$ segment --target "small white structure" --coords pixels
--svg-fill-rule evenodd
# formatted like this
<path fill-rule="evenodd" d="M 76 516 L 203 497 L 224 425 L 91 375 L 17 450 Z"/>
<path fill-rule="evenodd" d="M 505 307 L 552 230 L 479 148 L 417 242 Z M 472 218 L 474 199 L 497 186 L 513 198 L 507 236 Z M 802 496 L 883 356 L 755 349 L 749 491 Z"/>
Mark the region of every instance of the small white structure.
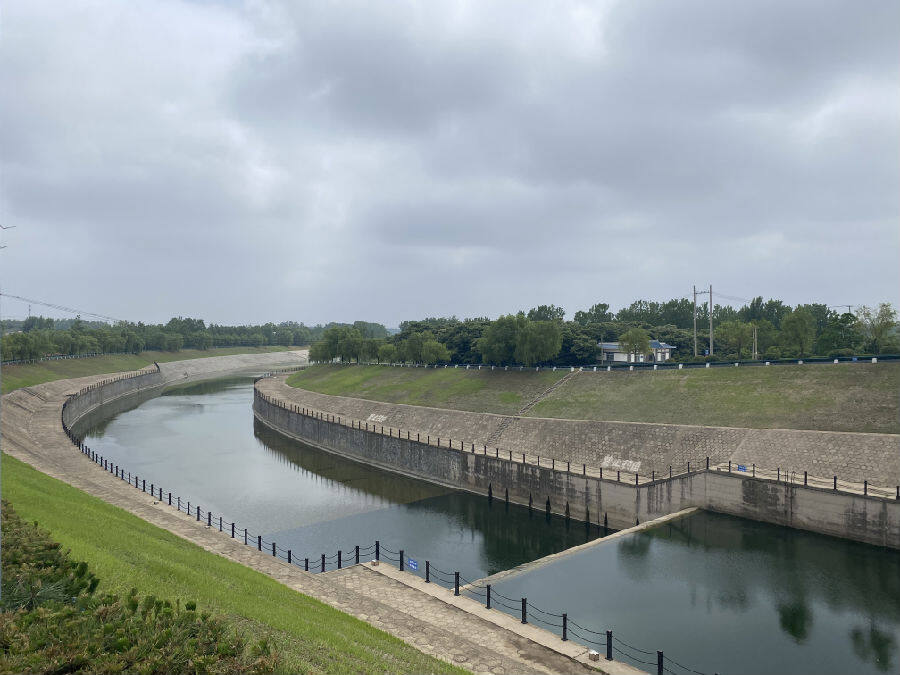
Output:
<path fill-rule="evenodd" d="M 602 360 L 605 362 L 663 362 L 670 359 L 673 351 L 676 347 L 657 340 L 649 340 L 650 352 L 647 356 L 638 355 L 636 360 L 634 354 L 626 353 L 622 351 L 618 342 L 602 342 L 598 343 L 602 351 Z"/>

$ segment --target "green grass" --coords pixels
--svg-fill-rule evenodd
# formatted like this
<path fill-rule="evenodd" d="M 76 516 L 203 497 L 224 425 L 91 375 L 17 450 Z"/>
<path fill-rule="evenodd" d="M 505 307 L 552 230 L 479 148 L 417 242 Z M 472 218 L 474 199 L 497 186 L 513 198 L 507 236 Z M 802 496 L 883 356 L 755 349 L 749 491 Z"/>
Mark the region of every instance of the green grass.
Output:
<path fill-rule="evenodd" d="M 546 372 L 525 372 L 482 369 L 483 370 L 404 368 L 381 366 L 314 366 L 290 376 L 287 381 L 289 385 L 332 395 L 343 395 L 375 400 L 415 405 L 507 414 L 513 414 L 565 375 L 568 371 Z"/>
<path fill-rule="evenodd" d="M 155 362 L 164 362 L 238 354 L 254 354 L 291 350 L 297 347 L 267 346 L 265 347 L 237 347 L 202 350 L 187 349 L 175 352 L 145 351 L 138 355 L 114 355 L 40 362 L 32 364 L 3 366 L 3 393 L 49 381 L 125 371 L 136 370 Z"/>
<path fill-rule="evenodd" d="M 3 456 L 3 495 L 24 519 L 38 521 L 63 547 L 71 549 L 72 559 L 85 561 L 101 580 L 97 592 L 126 595 L 133 586 L 143 595 L 195 601 L 204 609 L 223 616 L 250 640 L 266 637 L 276 645 L 286 671 L 309 673 L 459 673 L 466 672 L 424 654 L 384 632 L 309 597 L 293 591 L 262 574 L 214 554 L 62 482 L 49 477 L 8 456 Z"/>
<path fill-rule="evenodd" d="M 900 433 L 900 363 L 891 362 L 875 364 L 809 364 L 801 366 L 784 366 L 667 370 L 633 373 L 583 373 L 569 380 L 529 411 L 528 416 L 542 417 L 764 428 L 783 428 L 890 433 Z M 415 369 L 371 366 L 317 366 L 290 376 L 288 384 L 327 394 L 350 396 L 382 401 L 505 414 L 515 412 L 566 373 L 552 373 Z"/>

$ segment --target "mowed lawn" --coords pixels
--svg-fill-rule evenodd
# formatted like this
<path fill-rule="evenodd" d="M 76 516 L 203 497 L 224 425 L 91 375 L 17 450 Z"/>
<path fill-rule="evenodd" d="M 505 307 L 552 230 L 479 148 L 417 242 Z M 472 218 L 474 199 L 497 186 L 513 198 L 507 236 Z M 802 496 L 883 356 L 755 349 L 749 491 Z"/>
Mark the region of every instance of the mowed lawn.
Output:
<path fill-rule="evenodd" d="M 114 355 L 40 362 L 32 364 L 2 366 L 2 392 L 6 393 L 19 388 L 56 380 L 83 377 L 93 375 L 135 370 L 142 368 L 155 362 L 164 362 L 240 354 L 255 354 L 299 349 L 299 347 L 268 346 L 264 347 L 243 347 L 219 348 L 204 350 L 187 349 L 176 352 L 146 351 L 136 355 Z"/>
<path fill-rule="evenodd" d="M 307 596 L 302 595 L 253 570 L 206 551 L 193 544 L 15 460 L 5 455 L 2 459 L 3 494 L 25 521 L 36 521 L 51 534 L 52 538 L 71 550 L 73 560 L 86 562 L 101 581 L 97 593 L 125 594 L 134 586 L 142 596 L 152 594 L 162 599 L 196 600 L 199 608 L 224 616 L 253 642 L 267 636 L 282 656 L 282 672 L 313 673 L 462 673 L 466 672 L 426 655 L 382 631 Z"/>
<path fill-rule="evenodd" d="M 541 417 L 763 428 L 788 428 L 839 431 L 900 433 L 900 363 L 888 362 L 876 364 L 819 364 L 629 372 L 585 372 L 570 379 L 528 412 L 529 416 Z M 461 369 L 426 369 L 367 366 L 317 366 L 289 377 L 289 384 L 332 395 L 344 395 L 391 402 L 508 414 L 516 411 L 569 371 L 545 372 L 466 371 Z"/>
<path fill-rule="evenodd" d="M 483 369 L 471 370 L 448 368 L 404 368 L 385 366 L 343 366 L 317 365 L 291 375 L 287 381 L 289 385 L 331 395 L 341 395 L 397 403 L 512 415 L 564 376 L 569 370 L 559 370 L 555 372 L 526 372 Z"/>

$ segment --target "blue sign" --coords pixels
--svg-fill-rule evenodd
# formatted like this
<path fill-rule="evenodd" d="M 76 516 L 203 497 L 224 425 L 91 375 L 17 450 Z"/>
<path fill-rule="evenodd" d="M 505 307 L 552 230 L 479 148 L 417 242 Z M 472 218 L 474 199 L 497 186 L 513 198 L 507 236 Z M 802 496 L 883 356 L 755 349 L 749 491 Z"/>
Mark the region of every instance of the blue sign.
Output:
<path fill-rule="evenodd" d="M 747 467 L 744 465 L 742 465 L 738 464 L 737 469 L 738 471 L 745 472 L 747 471 Z"/>
<path fill-rule="evenodd" d="M 412 571 L 417 571 L 418 569 L 418 564 L 416 560 L 409 558 L 407 562 L 408 564 L 408 568 Z"/>

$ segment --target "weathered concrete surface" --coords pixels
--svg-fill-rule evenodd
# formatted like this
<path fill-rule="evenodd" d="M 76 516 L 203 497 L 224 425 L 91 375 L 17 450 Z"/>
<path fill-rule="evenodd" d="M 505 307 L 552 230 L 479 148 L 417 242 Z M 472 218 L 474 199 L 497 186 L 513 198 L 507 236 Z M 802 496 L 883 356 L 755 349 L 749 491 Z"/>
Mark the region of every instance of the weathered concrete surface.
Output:
<path fill-rule="evenodd" d="M 483 446 L 504 420 L 512 419 L 501 433 L 501 450 L 510 450 L 607 469 L 620 469 L 645 474 L 666 472 L 669 466 L 682 467 L 689 461 L 695 464 L 709 456 L 713 464 L 732 462 L 774 468 L 827 477 L 838 475 L 842 480 L 887 485 L 900 485 L 900 435 L 775 429 L 759 429 L 516 417 L 379 402 L 355 398 L 325 395 L 287 386 L 282 376 L 260 383 L 263 392 L 300 406 L 359 420 L 375 421 L 386 427 Z"/>
<path fill-rule="evenodd" d="M 125 510 L 217 554 L 260 571 L 295 590 L 311 596 L 386 631 L 429 654 L 479 673 L 586 673 L 591 671 L 567 654 L 538 643 L 528 636 L 487 620 L 395 580 L 360 566 L 316 576 L 236 541 L 137 490 L 98 467 L 69 442 L 60 425 L 61 408 L 68 395 L 110 376 L 96 376 L 48 383 L 18 390 L 4 396 L 3 451 L 47 474 Z M 240 361 L 232 370 L 213 363 L 181 371 L 173 363 L 174 380 L 201 379 L 287 365 L 279 362 Z M 94 400 L 97 406 L 103 401 L 119 401 L 131 394 L 116 382 L 105 395 Z"/>
<path fill-rule="evenodd" d="M 468 448 L 429 445 L 387 428 L 382 432 L 381 425 L 359 428 L 359 420 L 317 414 L 304 414 L 295 403 L 287 403 L 272 395 L 274 379 L 258 381 L 253 408 L 258 419 L 270 428 L 323 449 L 370 464 L 437 483 L 503 499 L 566 516 L 619 529 L 692 507 L 697 507 L 900 549 L 900 501 L 774 481 L 767 478 L 704 469 L 663 479 L 634 483 L 599 477 L 596 472 L 583 473 L 537 464 L 532 456 L 521 462 L 520 456 L 477 454 Z M 279 395 L 289 388 L 273 388 Z"/>

